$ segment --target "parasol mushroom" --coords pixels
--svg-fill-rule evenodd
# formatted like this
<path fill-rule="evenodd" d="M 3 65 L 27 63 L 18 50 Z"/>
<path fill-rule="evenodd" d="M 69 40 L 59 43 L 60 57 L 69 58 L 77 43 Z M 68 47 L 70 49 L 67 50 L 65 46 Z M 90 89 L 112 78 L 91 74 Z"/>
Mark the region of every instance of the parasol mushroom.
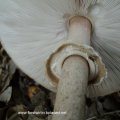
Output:
<path fill-rule="evenodd" d="M 53 115 L 53 120 L 59 120 L 63 119 L 68 120 L 73 119 L 75 120 L 84 119 L 84 115 L 85 95 L 92 97 L 103 96 L 120 90 L 119 86 L 120 86 L 120 47 L 119 49 L 120 41 L 120 14 L 120 0 L 53 0 L 8 0 L 4 1 L 0 0 L 0 36 L 2 44 L 8 53 L 19 68 L 37 82 L 46 88 L 54 92 L 58 91 L 57 92 L 56 102 L 54 111 L 65 111 L 68 113 L 65 115 Z"/>

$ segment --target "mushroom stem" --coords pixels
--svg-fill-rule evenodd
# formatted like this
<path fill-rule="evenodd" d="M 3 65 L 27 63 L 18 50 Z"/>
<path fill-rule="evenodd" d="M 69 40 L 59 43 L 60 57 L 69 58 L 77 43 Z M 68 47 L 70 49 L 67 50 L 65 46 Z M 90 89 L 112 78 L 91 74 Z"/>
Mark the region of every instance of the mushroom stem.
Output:
<path fill-rule="evenodd" d="M 54 114 L 52 120 L 84 120 L 85 118 L 85 98 L 87 87 L 88 80 L 88 76 L 89 70 L 87 61 L 83 58 L 79 56 L 75 55 L 69 57 L 64 61 L 62 71 L 62 79 L 59 81 L 57 94 L 56 99 L 56 101 L 54 111 L 57 112 L 66 112 L 66 114 Z M 70 22 L 68 40 L 68 42 L 77 44 L 82 45 L 80 44 L 85 44 L 90 45 L 91 29 L 91 25 L 89 21 L 86 18 L 82 17 L 75 17 L 70 20 Z"/>
<path fill-rule="evenodd" d="M 68 31 L 69 31 L 68 36 L 68 42 L 73 43 L 80 45 L 84 44 L 89 45 L 90 45 L 91 32 L 92 26 L 90 22 L 87 18 L 78 16 L 71 18 L 69 22 L 69 26 Z"/>
<path fill-rule="evenodd" d="M 85 97 L 87 85 L 88 77 L 88 67 L 87 63 L 84 59 L 79 57 L 80 56 L 71 56 L 71 57 L 67 59 L 64 63 L 63 67 L 63 71 L 62 76 L 63 74 L 62 80 L 60 80 L 58 87 L 58 92 L 57 94 L 55 107 L 54 111 L 66 112 L 65 116 L 64 114 L 57 115 L 53 115 L 53 120 L 83 120 L 85 116 Z"/>

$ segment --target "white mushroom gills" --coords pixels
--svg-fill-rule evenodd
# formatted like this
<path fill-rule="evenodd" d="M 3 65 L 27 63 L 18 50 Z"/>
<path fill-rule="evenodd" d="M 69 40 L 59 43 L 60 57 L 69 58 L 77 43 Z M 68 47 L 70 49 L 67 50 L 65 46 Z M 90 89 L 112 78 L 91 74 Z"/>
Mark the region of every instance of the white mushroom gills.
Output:
<path fill-rule="evenodd" d="M 45 1 L 39 0 L 16 0 L 9 0 L 3 1 L 1 0 L 0 3 L 0 34 L 0 41 L 5 49 L 9 55 L 20 69 L 29 76 L 44 87 L 54 92 L 56 92 L 57 87 L 53 85 L 49 82 L 50 78 L 47 77 L 45 68 L 46 66 L 45 62 L 58 47 L 62 44 L 66 43 L 66 39 L 68 32 L 66 28 L 65 21 L 67 18 L 63 20 L 63 16 L 67 14 L 70 16 L 79 15 L 87 17 L 91 20 L 93 29 L 94 29 L 92 37 L 91 36 L 92 41 L 92 45 L 98 53 L 96 62 L 97 60 L 98 66 L 100 63 L 98 79 L 94 84 L 88 84 L 87 97 L 95 97 L 107 95 L 120 90 L 120 47 L 119 48 L 120 42 L 120 11 L 120 0 L 43 0 Z M 84 34 L 83 30 L 79 30 L 83 39 L 77 40 L 76 44 L 83 43 L 83 40 L 86 39 L 88 40 Z M 68 43 L 75 40 L 69 39 Z M 104 61 L 105 65 L 101 64 L 102 60 Z M 108 74 L 106 73 L 105 66 L 107 68 Z M 99 60 L 98 59 L 99 54 L 101 56 Z M 70 27 L 69 29 L 69 37 L 70 35 Z M 73 31 L 71 37 L 71 39 L 73 35 Z M 109 77 L 106 79 L 106 75 Z"/>
<path fill-rule="evenodd" d="M 60 115 L 62 114 L 57 115 L 53 115 L 53 119 L 51 120 L 84 120 L 85 118 L 85 99 L 89 74 L 89 69 L 87 61 L 81 57 L 76 55 L 75 55 L 68 57 L 64 62 L 62 72 L 62 77 L 60 81 L 59 81 L 57 93 L 55 106 L 54 111 L 57 112 L 64 112 L 67 114 Z M 89 20 L 83 17 L 76 16 L 76 17 L 71 18 L 70 21 L 69 29 L 68 42 L 70 42 L 70 43 L 74 41 L 75 44 L 79 44 L 79 45 L 83 44 L 90 45 L 91 31 L 91 24 Z"/>

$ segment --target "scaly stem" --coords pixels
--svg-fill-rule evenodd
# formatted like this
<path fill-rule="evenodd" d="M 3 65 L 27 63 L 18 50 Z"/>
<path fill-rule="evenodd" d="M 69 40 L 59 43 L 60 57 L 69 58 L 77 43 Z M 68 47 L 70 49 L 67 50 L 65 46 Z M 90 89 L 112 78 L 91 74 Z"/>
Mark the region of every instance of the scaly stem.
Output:
<path fill-rule="evenodd" d="M 85 97 L 87 88 L 88 78 L 88 74 L 89 70 L 88 65 L 86 60 L 79 56 L 71 56 L 66 59 L 63 65 L 62 74 L 62 78 L 59 82 L 58 89 L 57 93 L 55 106 L 54 111 L 61 112 L 66 112 L 66 114 L 53 115 L 53 116 L 52 120 L 84 120 L 85 118 Z M 90 45 L 91 25 L 89 21 L 86 18 L 82 17 L 75 17 L 70 20 L 69 32 L 68 39 L 68 43 L 70 42 L 74 43 L 73 42 L 80 45 L 81 44 L 85 44 Z"/>

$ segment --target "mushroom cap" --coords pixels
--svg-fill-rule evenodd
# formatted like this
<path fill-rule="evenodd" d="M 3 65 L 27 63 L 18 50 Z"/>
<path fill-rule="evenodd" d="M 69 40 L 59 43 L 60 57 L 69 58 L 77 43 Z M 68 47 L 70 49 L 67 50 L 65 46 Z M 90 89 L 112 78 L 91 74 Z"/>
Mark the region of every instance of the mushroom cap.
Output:
<path fill-rule="evenodd" d="M 93 84 L 88 86 L 88 94 L 91 98 L 91 96 L 101 96 L 109 94 L 120 90 L 120 46 L 120 0 L 61 0 L 6 0 L 4 1 L 0 0 L 0 39 L 2 44 L 10 56 L 19 68 L 25 73 L 32 78 L 37 82 L 46 88 L 52 91 L 56 91 L 56 87 L 50 82 L 46 76 L 45 68 L 46 62 L 49 57 L 58 47 L 66 42 L 68 33 L 67 26 L 67 22 L 71 16 L 78 15 L 87 17 L 91 21 L 93 28 L 93 32 L 91 40 L 93 48 L 101 55 L 102 59 L 105 64 L 108 71 L 108 78 L 104 80 L 101 84 L 97 85 Z"/>

